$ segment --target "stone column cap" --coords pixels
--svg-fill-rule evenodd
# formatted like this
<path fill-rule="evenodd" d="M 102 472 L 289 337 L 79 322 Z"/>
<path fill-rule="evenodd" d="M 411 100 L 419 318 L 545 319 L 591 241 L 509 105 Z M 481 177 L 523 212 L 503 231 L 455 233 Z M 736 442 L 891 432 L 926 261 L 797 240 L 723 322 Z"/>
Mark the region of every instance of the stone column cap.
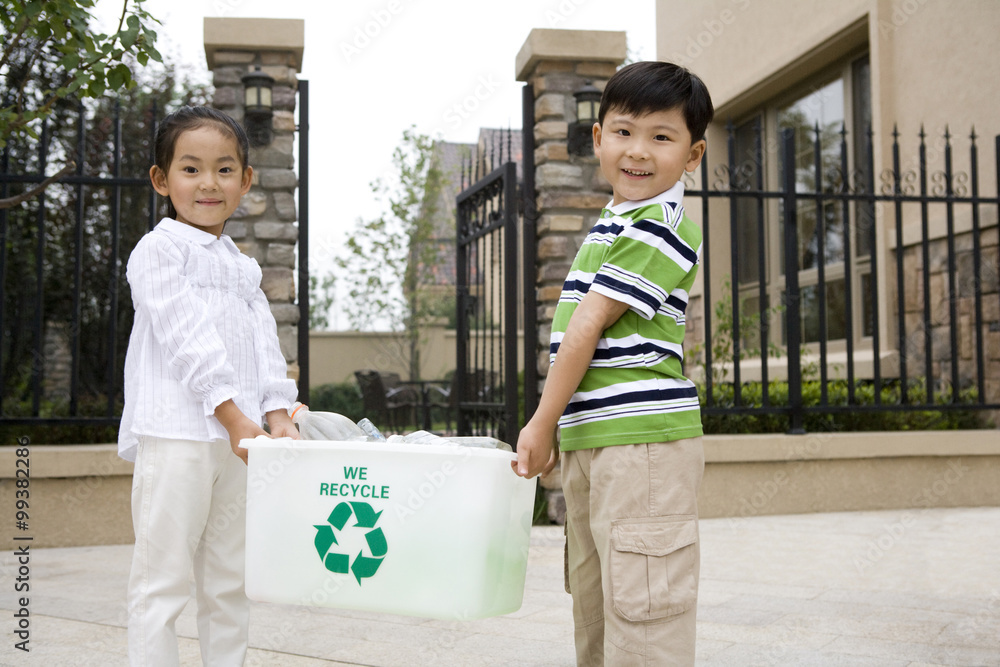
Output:
<path fill-rule="evenodd" d="M 301 72 L 304 43 L 304 19 L 246 18 L 204 17 L 204 46 L 209 70 L 215 68 L 215 54 L 219 51 L 274 52 L 292 53 L 296 71 Z"/>
<path fill-rule="evenodd" d="M 539 61 L 607 62 L 616 65 L 624 61 L 627 54 L 626 32 L 620 31 L 568 30 L 535 28 L 531 31 L 517 55 L 515 63 L 516 80 L 526 82 Z"/>

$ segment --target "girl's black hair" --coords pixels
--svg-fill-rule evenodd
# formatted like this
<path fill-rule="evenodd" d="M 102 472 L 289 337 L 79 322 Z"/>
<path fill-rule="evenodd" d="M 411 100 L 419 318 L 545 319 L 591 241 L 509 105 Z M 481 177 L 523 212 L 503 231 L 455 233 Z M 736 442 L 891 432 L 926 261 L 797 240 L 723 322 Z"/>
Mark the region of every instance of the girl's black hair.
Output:
<path fill-rule="evenodd" d="M 244 171 L 249 167 L 249 143 L 247 135 L 242 126 L 227 114 L 207 106 L 185 106 L 168 115 L 161 121 L 156 134 L 154 148 L 154 163 L 164 174 L 168 173 L 169 167 L 174 155 L 174 151 L 178 137 L 184 132 L 211 124 L 224 134 L 230 135 L 237 144 L 238 158 Z M 169 217 L 176 218 L 176 211 L 168 195 L 167 200 L 167 213 Z"/>
<path fill-rule="evenodd" d="M 685 68 L 672 63 L 659 61 L 644 61 L 630 64 L 617 71 L 608 81 L 602 96 L 599 112 L 599 122 L 602 126 L 606 112 L 611 109 L 637 116 L 649 113 L 679 108 L 683 114 L 693 143 L 703 139 L 706 130 L 714 115 L 714 108 L 708 91 L 701 79 Z"/>

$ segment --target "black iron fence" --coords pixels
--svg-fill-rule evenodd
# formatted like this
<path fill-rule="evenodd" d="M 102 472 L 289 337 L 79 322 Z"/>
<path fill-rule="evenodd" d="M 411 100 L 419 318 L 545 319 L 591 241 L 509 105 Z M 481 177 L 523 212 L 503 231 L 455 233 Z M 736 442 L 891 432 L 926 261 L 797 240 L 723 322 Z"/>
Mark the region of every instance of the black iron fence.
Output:
<path fill-rule="evenodd" d="M 103 99 L 90 107 L 60 108 L 52 121 L 41 124 L 37 141 L 7 144 L 0 155 L 0 200 L 26 194 L 47 179 L 45 175 L 74 160 L 75 172 L 48 186 L 41 194 L 0 211 L 0 426 L 117 428 L 123 405 L 124 359 L 133 317 L 132 301 L 124 270 L 131 248 L 158 222 L 156 193 L 148 182 L 159 112 L 155 97 L 150 104 Z M 299 305 L 301 322 L 308 322 L 308 81 L 299 81 Z M 308 326 L 299 326 L 300 399 L 308 400 Z M 67 432 L 66 437 L 108 437 L 104 430 L 80 436 L 78 431 Z"/>
<path fill-rule="evenodd" d="M 709 416 L 769 415 L 786 419 L 788 432 L 801 432 L 810 416 L 867 412 L 980 411 L 1000 409 L 1000 292 L 997 288 L 1000 198 L 980 195 L 977 136 L 969 136 L 968 171 L 954 168 L 953 138 L 947 130 L 933 150 L 944 167 L 932 170 L 924 130 L 913 158 L 902 164 L 898 132 L 893 134 L 890 163 L 876 176 L 872 133 L 849 140 L 846 128 L 785 127 L 776 146 L 765 152 L 761 125 L 738 130 L 730 126 L 727 161 L 712 172 L 702 169 L 700 189 L 687 188 L 688 210 L 700 207 L 703 231 L 701 340 L 688 362 L 688 373 L 703 383 L 703 412 Z M 729 253 L 712 246 L 725 226 L 714 222 L 728 213 Z M 997 174 L 1000 170 L 1000 140 L 997 136 Z M 780 189 L 766 189 L 766 182 L 780 182 Z"/>
<path fill-rule="evenodd" d="M 124 258 L 135 242 L 155 224 L 155 195 L 148 178 L 157 119 L 156 105 L 125 109 L 115 101 L 99 104 L 89 125 L 83 106 L 56 115 L 61 122 L 42 123 L 38 140 L 27 145 L 7 144 L 0 159 L 0 198 L 17 197 L 44 181 L 48 172 L 74 160 L 76 172 L 47 187 L 42 193 L 0 213 L 0 425 L 117 425 L 121 412 L 124 353 L 133 317 L 124 271 Z M 132 130 L 133 144 L 125 145 L 122 129 L 126 121 Z"/>

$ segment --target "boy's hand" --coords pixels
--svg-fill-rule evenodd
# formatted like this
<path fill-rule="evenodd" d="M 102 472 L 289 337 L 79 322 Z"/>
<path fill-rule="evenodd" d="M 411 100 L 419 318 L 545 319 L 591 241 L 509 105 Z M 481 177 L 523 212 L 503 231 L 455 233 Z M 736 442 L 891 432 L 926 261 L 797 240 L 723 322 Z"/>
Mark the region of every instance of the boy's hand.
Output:
<path fill-rule="evenodd" d="M 298 430 L 290 418 L 286 410 L 275 410 L 266 414 L 267 422 L 270 430 L 271 436 L 276 438 L 287 437 L 294 439 L 300 439 L 300 435 Z"/>
<path fill-rule="evenodd" d="M 546 475 L 554 468 L 559 459 L 559 452 L 556 441 L 555 427 L 545 426 L 538 424 L 532 420 L 521 430 L 517 443 L 517 461 L 512 461 L 511 466 L 516 474 L 529 479 L 539 474 Z"/>

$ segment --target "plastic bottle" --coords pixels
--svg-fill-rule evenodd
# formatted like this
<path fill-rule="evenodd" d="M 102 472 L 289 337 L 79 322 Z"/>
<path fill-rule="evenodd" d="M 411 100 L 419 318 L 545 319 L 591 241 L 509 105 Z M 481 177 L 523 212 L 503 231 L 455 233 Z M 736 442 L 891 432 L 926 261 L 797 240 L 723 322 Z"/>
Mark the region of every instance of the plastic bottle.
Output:
<path fill-rule="evenodd" d="M 505 451 L 513 451 L 510 445 L 495 438 L 478 436 L 444 437 L 433 434 L 423 430 L 418 430 L 404 436 L 394 435 L 389 437 L 388 442 L 402 442 L 412 444 L 440 444 L 493 449 Z"/>
<path fill-rule="evenodd" d="M 418 430 L 405 435 L 394 435 L 389 437 L 388 442 L 403 442 L 411 444 L 450 444 L 446 439 L 423 430 Z"/>
<path fill-rule="evenodd" d="M 481 436 L 462 436 L 448 439 L 462 446 L 494 449 L 511 452 L 513 448 L 507 443 L 491 437 Z"/>
<path fill-rule="evenodd" d="M 366 433 L 350 419 L 337 413 L 327 412 L 311 412 L 306 404 L 296 403 L 289 412 L 291 418 L 298 428 L 302 439 L 309 440 L 350 441 L 362 441 L 367 440 Z"/>
<path fill-rule="evenodd" d="M 362 432 L 365 436 L 363 439 L 368 441 L 385 442 L 386 438 L 372 422 L 367 418 L 362 418 L 356 425 Z"/>

